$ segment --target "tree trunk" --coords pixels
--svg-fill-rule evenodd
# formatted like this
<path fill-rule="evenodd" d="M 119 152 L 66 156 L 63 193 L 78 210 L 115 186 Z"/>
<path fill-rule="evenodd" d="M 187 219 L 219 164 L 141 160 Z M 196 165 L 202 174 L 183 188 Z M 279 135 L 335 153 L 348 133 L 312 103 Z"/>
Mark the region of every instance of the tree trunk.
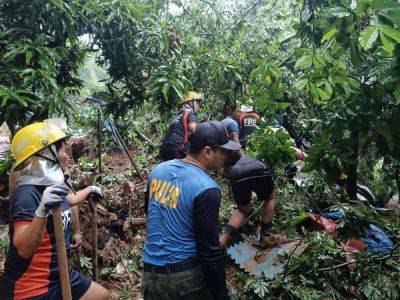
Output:
<path fill-rule="evenodd" d="M 352 151 L 352 157 L 353 162 L 348 165 L 347 187 L 347 192 L 351 200 L 356 200 L 357 196 L 357 169 L 358 161 L 359 139 L 359 134 L 358 130 L 353 130 L 351 133 L 350 137 L 353 142 Z"/>
<path fill-rule="evenodd" d="M 6 121 L 6 123 L 10 131 L 11 135 L 11 137 L 15 137 L 14 136 L 16 132 L 16 125 L 17 124 L 13 123 Z"/>
<path fill-rule="evenodd" d="M 397 165 L 395 168 L 396 168 L 395 176 L 396 184 L 397 182 L 398 193 L 400 196 L 400 166 Z"/>

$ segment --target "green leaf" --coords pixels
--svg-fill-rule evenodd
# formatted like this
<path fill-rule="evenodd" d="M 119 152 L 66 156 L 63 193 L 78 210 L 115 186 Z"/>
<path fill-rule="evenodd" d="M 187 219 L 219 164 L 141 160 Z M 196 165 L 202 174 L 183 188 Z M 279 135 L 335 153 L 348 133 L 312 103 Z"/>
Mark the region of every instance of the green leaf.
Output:
<path fill-rule="evenodd" d="M 350 52 L 351 62 L 354 66 L 358 67 L 360 65 L 361 61 L 361 59 L 358 46 L 356 42 L 352 39 L 350 45 Z"/>
<path fill-rule="evenodd" d="M 317 90 L 318 94 L 321 99 L 322 100 L 324 101 L 330 99 L 330 97 L 327 92 L 326 92 L 322 89 L 321 88 L 317 88 Z"/>
<path fill-rule="evenodd" d="M 320 104 L 321 100 L 319 96 L 318 89 L 318 88 L 314 86 L 316 85 L 312 85 L 310 91 L 313 98 L 314 103 L 316 104 Z"/>
<path fill-rule="evenodd" d="M 25 61 L 27 65 L 29 65 L 31 61 L 32 57 L 32 52 L 30 51 L 26 51 L 25 54 Z"/>
<path fill-rule="evenodd" d="M 325 34 L 322 38 L 321 42 L 323 42 L 329 40 L 336 35 L 337 32 L 338 34 L 339 30 L 335 28 L 334 28 L 332 29 Z"/>
<path fill-rule="evenodd" d="M 333 90 L 331 86 L 328 82 L 326 82 L 324 83 L 325 91 L 326 93 L 329 98 L 332 96 Z"/>
<path fill-rule="evenodd" d="M 385 13 L 381 12 L 378 14 L 381 16 L 388 19 L 395 24 L 399 26 L 400 26 L 400 9 L 393 11 L 389 11 Z"/>
<path fill-rule="evenodd" d="M 300 90 L 304 88 L 308 83 L 308 79 L 302 79 L 298 81 L 294 84 L 294 88 L 297 90 Z"/>
<path fill-rule="evenodd" d="M 354 11 L 357 7 L 357 0 L 352 0 L 350 7 L 350 9 Z"/>
<path fill-rule="evenodd" d="M 384 50 L 389 54 L 392 55 L 394 50 L 395 46 L 391 40 L 388 40 L 383 32 L 384 31 L 380 31 L 380 38 L 383 45 Z"/>
<path fill-rule="evenodd" d="M 169 83 L 165 83 L 162 88 L 162 91 L 165 101 L 168 101 L 168 94 L 170 86 Z"/>
<path fill-rule="evenodd" d="M 291 106 L 291 103 L 289 102 L 279 102 L 277 105 L 277 109 L 282 110 L 284 110 L 290 106 Z"/>
<path fill-rule="evenodd" d="M 395 98 L 399 104 L 400 102 L 400 84 L 395 90 L 394 94 Z"/>
<path fill-rule="evenodd" d="M 168 82 L 168 78 L 164 77 L 159 77 L 161 78 L 158 78 L 154 81 L 157 83 L 159 83 Z"/>
<path fill-rule="evenodd" d="M 342 17 L 350 16 L 350 13 L 343 7 L 334 7 L 328 10 L 328 12 L 333 16 L 339 18 L 344 18 Z"/>
<path fill-rule="evenodd" d="M 379 32 L 379 27 L 376 25 L 372 25 L 374 26 L 370 26 L 360 34 L 359 38 L 359 42 L 361 46 L 364 50 L 369 50 L 375 42 L 378 36 Z"/>
<path fill-rule="evenodd" d="M 312 56 L 310 55 L 305 55 L 298 59 L 295 65 L 296 68 L 301 69 L 305 69 L 311 67 L 312 63 Z"/>
<path fill-rule="evenodd" d="M 386 25 L 380 25 L 380 30 L 386 35 L 394 40 L 398 43 L 400 42 L 400 31 L 393 28 L 393 27 Z"/>

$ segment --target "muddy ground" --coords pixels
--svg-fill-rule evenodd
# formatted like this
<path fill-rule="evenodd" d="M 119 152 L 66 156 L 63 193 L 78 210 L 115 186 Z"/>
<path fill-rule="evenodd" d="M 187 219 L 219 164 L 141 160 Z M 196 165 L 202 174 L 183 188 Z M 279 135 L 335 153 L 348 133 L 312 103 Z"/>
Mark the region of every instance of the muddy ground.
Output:
<path fill-rule="evenodd" d="M 98 154 L 93 142 L 85 137 L 73 137 L 68 141 L 70 158 L 69 165 L 72 184 L 75 189 L 79 190 L 93 184 L 101 186 L 105 197 L 95 202 L 97 206 L 97 241 L 99 273 L 99 282 L 110 291 L 113 299 L 141 299 L 140 292 L 140 286 L 142 274 L 142 266 L 141 255 L 145 237 L 145 225 L 144 200 L 146 184 L 141 181 L 133 169 L 127 155 L 117 149 L 105 149 L 102 158 L 103 171 L 100 175 L 97 163 L 93 163 L 98 159 Z M 80 217 L 80 227 L 83 237 L 82 249 L 71 251 L 70 264 L 76 269 L 92 278 L 92 267 L 91 263 L 92 251 L 92 222 L 93 212 L 91 208 L 92 200 L 88 199 L 79 205 Z M 3 224 L 8 224 L 8 210 L 7 183 L 4 182 L 3 196 L 0 200 L 0 217 Z M 231 286 L 238 292 L 242 289 L 235 283 L 234 278 L 239 271 L 238 267 L 232 265 L 227 267 L 227 279 Z M 7 239 L 8 233 L 8 225 L 0 225 L 0 238 Z M 5 252 L 8 245 L 4 246 L 0 254 L 0 273 L 5 259 Z M 131 157 L 135 157 L 136 152 L 134 148 L 130 151 Z"/>

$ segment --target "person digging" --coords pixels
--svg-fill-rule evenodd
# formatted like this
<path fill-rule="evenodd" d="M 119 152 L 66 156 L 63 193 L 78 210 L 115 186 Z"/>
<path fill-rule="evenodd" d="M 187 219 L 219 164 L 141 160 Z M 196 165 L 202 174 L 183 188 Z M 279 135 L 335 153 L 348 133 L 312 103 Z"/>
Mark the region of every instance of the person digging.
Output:
<path fill-rule="evenodd" d="M 273 217 L 275 213 L 274 184 L 271 174 L 270 169 L 263 163 L 246 155 L 240 150 L 240 159 L 231 169 L 227 174 L 237 208 L 232 215 L 226 227 L 224 232 L 220 237 L 220 246 L 225 249 L 229 246 L 232 235 L 243 226 L 250 214 L 252 208 L 251 203 L 252 193 L 254 192 L 257 196 L 258 200 L 263 202 L 261 210 L 261 227 L 259 237 L 259 242 L 254 243 L 254 246 L 262 246 L 268 239 L 271 233 Z"/>
<path fill-rule="evenodd" d="M 181 159 L 185 157 L 187 151 L 189 136 L 196 127 L 197 116 L 199 111 L 199 104 L 203 97 L 201 94 L 191 91 L 189 91 L 180 102 L 180 107 L 178 116 L 173 119 L 165 136 L 163 139 L 160 149 L 160 156 L 163 161 L 166 161 L 174 159 Z"/>
<path fill-rule="evenodd" d="M 61 163 L 67 156 L 65 143 L 67 136 L 61 128 L 49 122 L 44 121 L 26 126 L 17 132 L 11 144 L 13 154 L 16 161 L 12 169 L 20 170 L 17 189 L 10 199 L 10 243 L 5 263 L 5 270 L 0 282 L 0 299 L 62 299 L 60 272 L 58 265 L 58 256 L 55 238 L 54 222 L 52 213 L 52 209 L 59 205 L 61 210 L 64 235 L 67 252 L 70 248 L 70 234 L 71 210 L 67 200 L 68 191 L 67 182 Z M 105 288 L 73 270 L 68 269 L 72 299 L 109 299 L 109 293 Z"/>
<path fill-rule="evenodd" d="M 187 157 L 181 160 L 177 159 L 164 162 L 156 166 L 149 176 L 146 203 L 147 208 L 146 239 L 143 253 L 144 271 L 142 286 L 143 297 L 147 300 L 158 299 L 229 299 L 225 276 L 224 255 L 218 240 L 219 224 L 219 211 L 221 199 L 221 191 L 218 185 L 207 173 L 212 170 L 222 169 L 227 162 L 231 160 L 231 154 L 241 148 L 240 144 L 229 140 L 225 127 L 221 122 L 212 121 L 199 124 L 190 138 Z"/>
<path fill-rule="evenodd" d="M 242 149 L 236 152 L 240 158 L 234 166 L 226 173 L 227 177 L 230 181 L 230 185 L 237 208 L 232 215 L 226 227 L 224 232 L 220 237 L 220 246 L 225 249 L 229 246 L 232 236 L 237 230 L 243 226 L 250 214 L 252 208 L 251 204 L 252 192 L 256 194 L 259 201 L 263 201 L 261 213 L 262 220 L 259 238 L 259 242 L 254 243 L 254 246 L 263 246 L 271 232 L 273 218 L 275 213 L 274 184 L 271 174 L 271 170 L 263 163 L 246 155 Z M 232 105 L 228 110 L 228 117 L 223 120 L 227 130 L 228 134 L 232 140 L 238 141 L 239 131 L 239 126 L 235 120 L 237 114 L 236 105 Z"/>

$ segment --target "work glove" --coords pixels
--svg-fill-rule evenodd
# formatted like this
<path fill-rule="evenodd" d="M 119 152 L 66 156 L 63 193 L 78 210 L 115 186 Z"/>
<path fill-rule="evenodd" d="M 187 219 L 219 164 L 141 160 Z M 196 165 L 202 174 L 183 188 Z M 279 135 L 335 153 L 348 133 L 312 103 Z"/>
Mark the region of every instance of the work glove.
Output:
<path fill-rule="evenodd" d="M 96 195 L 100 197 L 103 197 L 103 195 L 101 187 L 100 187 L 93 185 L 91 186 L 90 186 L 92 190 L 92 192 L 95 196 Z"/>
<path fill-rule="evenodd" d="M 41 199 L 39 206 L 35 211 L 35 215 L 39 217 L 44 218 L 48 217 L 49 213 L 49 210 L 60 204 L 64 199 L 67 196 L 69 189 L 65 184 L 56 184 L 58 185 L 53 185 L 46 188 L 43 193 Z"/>

